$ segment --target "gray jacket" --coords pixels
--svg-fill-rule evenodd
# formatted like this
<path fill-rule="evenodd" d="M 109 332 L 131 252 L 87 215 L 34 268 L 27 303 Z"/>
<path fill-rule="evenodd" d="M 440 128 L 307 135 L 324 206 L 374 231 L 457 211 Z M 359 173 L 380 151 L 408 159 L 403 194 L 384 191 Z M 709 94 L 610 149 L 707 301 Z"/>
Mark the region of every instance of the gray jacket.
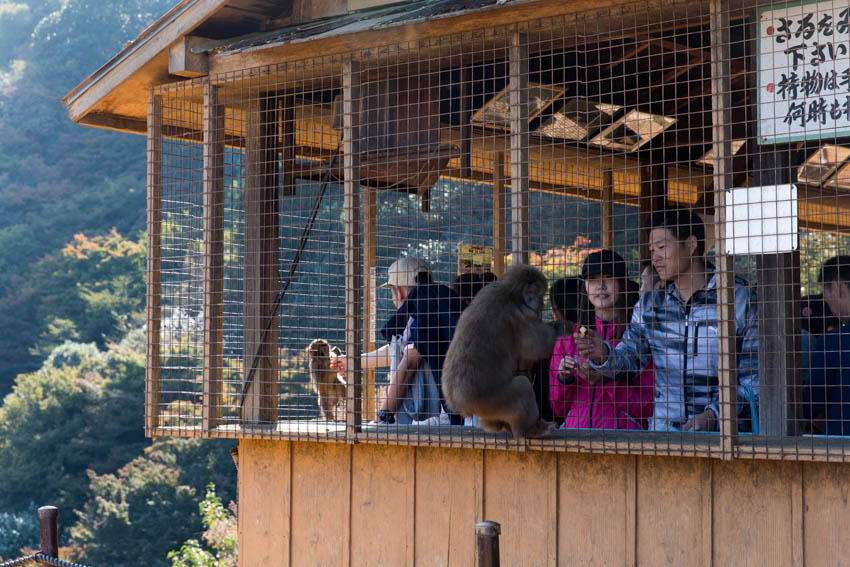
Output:
<path fill-rule="evenodd" d="M 718 403 L 719 396 L 718 377 L 719 350 L 716 276 L 714 267 L 707 266 L 710 275 L 706 288 L 695 293 L 687 303 L 683 303 L 674 285 L 670 283 L 663 289 L 644 294 L 634 309 L 631 321 L 619 344 L 614 349 L 608 344 L 609 356 L 604 364 L 593 364 L 604 376 L 612 378 L 622 372 L 638 373 L 651 357 L 655 365 L 654 412 L 649 426 L 653 430 L 679 430 L 687 420 L 710 408 L 719 418 Z M 758 404 L 758 321 L 755 291 L 749 288 L 746 281 L 735 277 L 735 323 L 737 354 L 737 411 L 739 416 L 749 416 L 751 407 Z"/>

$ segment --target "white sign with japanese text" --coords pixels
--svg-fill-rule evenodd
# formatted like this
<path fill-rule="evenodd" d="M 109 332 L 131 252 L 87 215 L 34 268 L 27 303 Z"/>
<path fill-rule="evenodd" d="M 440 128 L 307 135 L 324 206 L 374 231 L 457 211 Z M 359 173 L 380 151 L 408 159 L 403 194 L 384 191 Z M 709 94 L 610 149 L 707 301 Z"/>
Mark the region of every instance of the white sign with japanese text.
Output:
<path fill-rule="evenodd" d="M 837 137 L 850 134 L 850 2 L 846 0 L 832 0 L 819 2 L 789 4 L 760 11 L 758 104 L 759 112 L 759 140 L 763 145 L 809 139 Z"/>

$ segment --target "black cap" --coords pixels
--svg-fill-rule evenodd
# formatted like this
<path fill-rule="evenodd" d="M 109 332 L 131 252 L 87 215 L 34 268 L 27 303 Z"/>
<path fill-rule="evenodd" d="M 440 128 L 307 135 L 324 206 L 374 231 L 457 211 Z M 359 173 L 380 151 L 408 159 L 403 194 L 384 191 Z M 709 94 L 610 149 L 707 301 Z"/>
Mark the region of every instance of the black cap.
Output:
<path fill-rule="evenodd" d="M 585 259 L 582 267 L 581 278 L 586 279 L 591 276 L 601 274 L 609 277 L 620 278 L 628 278 L 628 273 L 625 262 L 619 254 L 612 250 L 602 249 L 588 255 Z"/>

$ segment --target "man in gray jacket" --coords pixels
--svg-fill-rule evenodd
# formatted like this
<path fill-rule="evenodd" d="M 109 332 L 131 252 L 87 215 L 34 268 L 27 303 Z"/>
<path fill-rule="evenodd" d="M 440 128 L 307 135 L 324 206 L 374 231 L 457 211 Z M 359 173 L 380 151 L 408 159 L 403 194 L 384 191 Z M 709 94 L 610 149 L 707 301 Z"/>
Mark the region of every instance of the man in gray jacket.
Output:
<path fill-rule="evenodd" d="M 604 376 L 610 379 L 640 371 L 651 356 L 655 366 L 654 413 L 648 428 L 658 431 L 714 431 L 718 429 L 719 408 L 718 369 L 719 357 L 717 280 L 714 267 L 704 261 L 705 235 L 703 222 L 696 214 L 685 210 L 671 210 L 654 214 L 650 222 L 649 247 L 652 264 L 666 285 L 661 289 L 644 294 L 634 309 L 632 319 L 619 344 L 614 349 L 591 330 L 584 336 L 575 336 L 579 352 Z M 735 277 L 735 325 L 737 352 L 737 412 L 745 431 L 752 427 L 751 419 L 758 402 L 758 319 L 755 293 L 743 279 Z"/>

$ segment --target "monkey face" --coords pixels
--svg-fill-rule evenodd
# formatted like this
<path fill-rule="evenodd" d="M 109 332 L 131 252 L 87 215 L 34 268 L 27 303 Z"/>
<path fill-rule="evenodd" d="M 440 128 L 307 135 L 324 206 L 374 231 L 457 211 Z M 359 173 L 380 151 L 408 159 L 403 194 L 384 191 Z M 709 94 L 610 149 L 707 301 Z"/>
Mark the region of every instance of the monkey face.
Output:
<path fill-rule="evenodd" d="M 312 342 L 307 348 L 308 356 L 313 359 L 324 358 L 329 358 L 330 352 L 330 347 L 328 343 L 320 338 Z"/>
<path fill-rule="evenodd" d="M 523 292 L 523 303 L 529 308 L 538 316 L 540 316 L 542 312 L 544 304 L 544 297 L 546 290 L 546 286 L 541 286 L 539 282 L 531 282 L 524 287 Z"/>

